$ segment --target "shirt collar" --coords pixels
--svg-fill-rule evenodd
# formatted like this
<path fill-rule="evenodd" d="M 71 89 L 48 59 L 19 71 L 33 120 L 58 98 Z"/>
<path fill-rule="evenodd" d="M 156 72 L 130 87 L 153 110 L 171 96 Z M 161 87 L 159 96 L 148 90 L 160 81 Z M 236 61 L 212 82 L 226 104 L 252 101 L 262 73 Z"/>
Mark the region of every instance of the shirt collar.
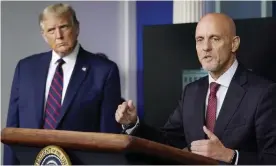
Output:
<path fill-rule="evenodd" d="M 238 66 L 238 62 L 237 59 L 236 59 L 229 69 L 216 80 L 213 79 L 210 74 L 208 74 L 209 80 L 209 85 L 211 82 L 215 82 L 219 84 L 220 84 L 220 85 L 228 88 L 233 77 L 236 71 Z"/>
<path fill-rule="evenodd" d="M 78 43 L 77 43 L 74 49 L 71 53 L 64 57 L 62 59 L 64 60 L 66 64 L 68 64 L 72 62 L 75 62 L 80 48 L 80 44 Z M 51 62 L 52 64 L 56 64 L 58 59 L 62 58 L 58 55 L 53 49 L 52 54 L 52 58 Z"/>

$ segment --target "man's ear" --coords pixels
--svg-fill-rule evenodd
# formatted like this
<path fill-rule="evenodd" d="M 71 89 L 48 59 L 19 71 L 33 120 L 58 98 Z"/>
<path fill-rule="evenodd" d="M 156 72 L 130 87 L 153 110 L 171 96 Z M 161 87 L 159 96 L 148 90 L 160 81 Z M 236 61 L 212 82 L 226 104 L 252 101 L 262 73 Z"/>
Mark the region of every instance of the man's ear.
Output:
<path fill-rule="evenodd" d="M 232 47 L 231 51 L 234 53 L 238 50 L 240 43 L 240 37 L 239 36 L 235 36 L 232 41 Z"/>
<path fill-rule="evenodd" d="M 76 34 L 78 38 L 79 35 L 79 27 L 80 29 L 79 25 L 80 24 L 76 25 L 75 29 L 76 27 Z"/>
<path fill-rule="evenodd" d="M 46 43 L 48 43 L 47 37 L 46 36 L 43 30 L 41 28 L 41 32 L 40 30 L 42 36 Z"/>

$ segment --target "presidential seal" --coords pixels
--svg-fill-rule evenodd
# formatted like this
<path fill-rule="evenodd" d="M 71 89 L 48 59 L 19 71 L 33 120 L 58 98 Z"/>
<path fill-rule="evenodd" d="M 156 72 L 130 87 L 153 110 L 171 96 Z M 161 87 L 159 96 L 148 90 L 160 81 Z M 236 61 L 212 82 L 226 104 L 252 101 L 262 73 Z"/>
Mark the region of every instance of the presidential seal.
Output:
<path fill-rule="evenodd" d="M 35 161 L 34 165 L 71 165 L 71 162 L 68 156 L 65 151 L 61 148 L 57 146 L 51 145 L 42 149 L 37 156 Z"/>

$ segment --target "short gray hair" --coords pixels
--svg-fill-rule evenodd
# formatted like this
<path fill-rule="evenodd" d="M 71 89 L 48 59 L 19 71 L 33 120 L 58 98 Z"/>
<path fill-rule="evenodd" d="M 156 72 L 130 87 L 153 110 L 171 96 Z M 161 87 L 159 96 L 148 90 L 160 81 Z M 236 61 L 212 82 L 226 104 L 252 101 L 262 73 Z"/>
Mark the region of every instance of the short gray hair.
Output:
<path fill-rule="evenodd" d="M 68 13 L 72 16 L 71 17 L 72 25 L 77 26 L 79 25 L 79 21 L 77 19 L 75 11 L 70 5 L 62 3 L 58 3 L 56 4 L 55 4 L 48 6 L 40 13 L 39 18 L 39 23 L 42 30 L 43 28 L 43 22 L 45 18 L 46 15 L 52 13 L 50 14 L 55 14 L 57 16 L 61 16 Z"/>

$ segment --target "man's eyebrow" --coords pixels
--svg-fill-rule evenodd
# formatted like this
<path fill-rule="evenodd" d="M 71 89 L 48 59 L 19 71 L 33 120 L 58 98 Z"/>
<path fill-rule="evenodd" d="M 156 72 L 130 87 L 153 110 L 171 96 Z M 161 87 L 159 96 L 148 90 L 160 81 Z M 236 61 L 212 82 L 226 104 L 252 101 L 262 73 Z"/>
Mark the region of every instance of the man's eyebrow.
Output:
<path fill-rule="evenodd" d="M 205 38 L 201 35 L 197 35 L 199 36 L 195 36 L 195 39 L 201 38 Z"/>
<path fill-rule="evenodd" d="M 221 37 L 221 35 L 217 34 L 214 34 L 210 35 L 210 37 Z"/>
<path fill-rule="evenodd" d="M 207 38 L 217 37 L 221 37 L 221 35 L 217 34 L 212 34 L 207 36 L 209 37 Z M 204 36 L 202 35 L 199 35 L 195 36 L 195 38 L 204 38 Z"/>

